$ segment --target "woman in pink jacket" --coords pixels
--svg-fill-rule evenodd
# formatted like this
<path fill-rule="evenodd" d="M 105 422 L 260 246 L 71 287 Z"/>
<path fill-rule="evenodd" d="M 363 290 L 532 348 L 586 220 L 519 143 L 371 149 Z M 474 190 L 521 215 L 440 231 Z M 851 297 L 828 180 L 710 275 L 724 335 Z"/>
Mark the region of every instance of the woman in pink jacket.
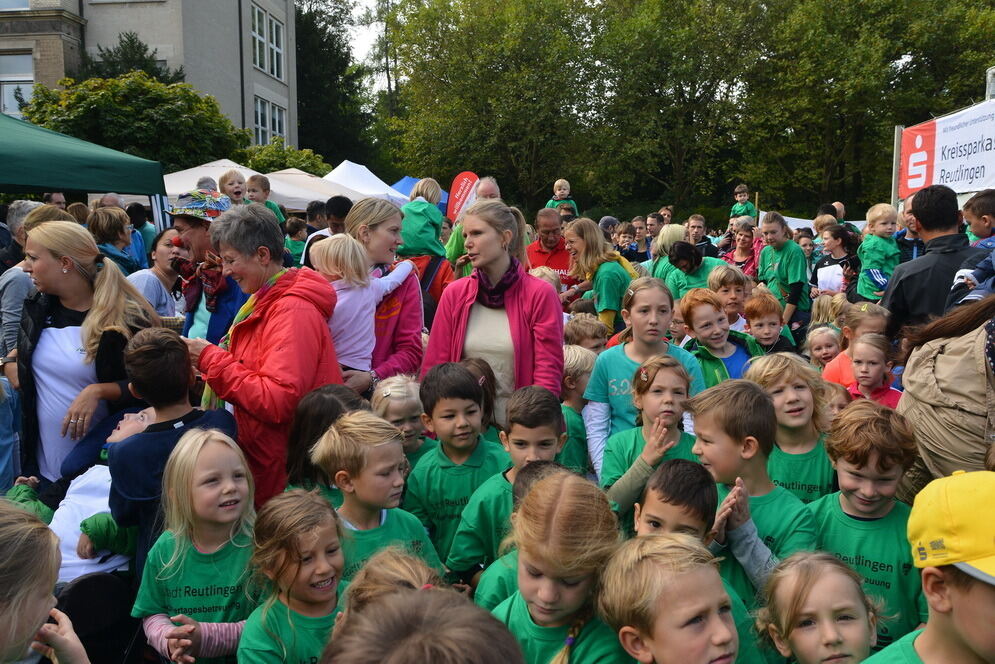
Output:
<path fill-rule="evenodd" d="M 521 253 L 525 222 L 520 212 L 498 200 L 478 200 L 464 214 L 462 223 L 466 252 L 475 271 L 468 277 L 455 281 L 447 287 L 439 301 L 422 368 L 422 375 L 437 364 L 474 357 L 487 361 L 496 374 L 498 386 L 495 414 L 500 424 L 504 424 L 504 406 L 512 391 L 524 386 L 538 385 L 560 394 L 563 366 L 563 316 L 558 297 L 551 285 L 528 274 L 517 258 Z"/>

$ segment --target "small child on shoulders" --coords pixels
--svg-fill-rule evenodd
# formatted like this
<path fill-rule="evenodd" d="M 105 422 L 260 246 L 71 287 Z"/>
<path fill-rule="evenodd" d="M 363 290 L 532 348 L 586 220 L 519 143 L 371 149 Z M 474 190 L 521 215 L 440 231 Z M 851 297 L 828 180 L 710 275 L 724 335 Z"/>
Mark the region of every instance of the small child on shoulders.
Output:
<path fill-rule="evenodd" d="M 252 202 L 262 204 L 274 214 L 278 223 L 282 224 L 286 221 L 285 217 L 278 204 L 269 200 L 270 190 L 271 192 L 269 179 L 265 176 L 260 174 L 256 174 L 249 177 L 246 181 L 246 198 Z"/>
<path fill-rule="evenodd" d="M 851 566 L 864 578 L 864 590 L 883 599 L 883 615 L 890 617 L 877 625 L 877 649 L 882 648 L 917 628 L 928 616 L 919 576 L 910 572 L 913 563 L 906 539 L 910 508 L 895 498 L 901 478 L 917 457 L 917 449 L 913 430 L 905 418 L 888 408 L 864 399 L 847 407 L 834 422 L 827 441 L 827 451 L 838 474 L 840 490 L 808 505 L 818 528 L 818 548 L 831 553 Z"/>
<path fill-rule="evenodd" d="M 900 260 L 900 250 L 894 236 L 897 226 L 898 211 L 891 204 L 882 203 L 872 206 L 867 212 L 866 234 L 857 252 L 861 265 L 857 286 L 857 293 L 864 301 L 877 302 L 881 299 L 892 275 Z"/>
<path fill-rule="evenodd" d="M 744 216 L 751 216 L 755 221 L 758 217 L 757 210 L 753 203 L 749 201 L 750 190 L 747 184 L 741 183 L 734 188 L 734 197 L 735 203 L 731 206 L 729 217 L 734 218 Z"/>
<path fill-rule="evenodd" d="M 571 194 L 571 188 L 570 183 L 566 180 L 561 178 L 555 181 L 553 187 L 553 197 L 546 203 L 545 208 L 550 208 L 563 209 L 564 204 L 569 204 L 574 216 L 579 216 L 579 209 Z"/>
<path fill-rule="evenodd" d="M 747 300 L 744 308 L 746 320 L 746 330 L 756 341 L 765 353 L 796 352 L 795 344 L 783 334 L 784 325 L 781 306 L 774 296 L 764 291 L 751 297 Z"/>
<path fill-rule="evenodd" d="M 490 477 L 474 492 L 462 512 L 445 566 L 464 581 L 475 585 L 477 575 L 498 557 L 498 550 L 510 527 L 510 517 L 513 505 L 512 488 L 517 475 L 527 464 L 537 461 L 552 461 L 561 450 L 566 438 L 561 408 L 556 396 L 547 389 L 539 386 L 526 386 L 514 392 L 508 402 L 506 419 L 509 430 L 500 432 L 501 445 L 511 458 L 511 467 Z"/>

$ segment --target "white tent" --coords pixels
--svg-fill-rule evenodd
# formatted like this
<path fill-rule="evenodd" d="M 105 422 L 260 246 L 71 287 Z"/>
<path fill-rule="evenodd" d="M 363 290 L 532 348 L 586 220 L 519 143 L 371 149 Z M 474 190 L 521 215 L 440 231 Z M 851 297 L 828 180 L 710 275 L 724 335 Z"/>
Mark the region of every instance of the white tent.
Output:
<path fill-rule="evenodd" d="M 231 169 L 238 170 L 246 179 L 253 175 L 262 175 L 256 171 L 226 159 L 221 159 L 188 169 L 168 174 L 164 178 L 167 195 L 173 202 L 182 193 L 195 189 L 199 178 L 206 176 L 211 177 L 217 182 L 222 174 Z M 282 205 L 289 210 L 306 210 L 308 203 L 314 200 L 324 200 L 327 196 L 323 197 L 312 190 L 282 181 L 276 182 L 271 180 L 270 200 Z"/>
<path fill-rule="evenodd" d="M 273 189 L 277 188 L 277 183 L 285 184 L 314 192 L 314 199 L 323 201 L 334 196 L 344 196 L 355 202 L 365 197 L 363 194 L 350 188 L 324 179 L 296 168 L 289 168 L 267 174 Z"/>
<path fill-rule="evenodd" d="M 381 180 L 365 166 L 344 160 L 334 169 L 323 177 L 324 180 L 343 186 L 358 192 L 367 197 L 373 197 L 388 200 L 400 206 L 408 202 L 408 197 L 394 189 L 389 185 Z"/>

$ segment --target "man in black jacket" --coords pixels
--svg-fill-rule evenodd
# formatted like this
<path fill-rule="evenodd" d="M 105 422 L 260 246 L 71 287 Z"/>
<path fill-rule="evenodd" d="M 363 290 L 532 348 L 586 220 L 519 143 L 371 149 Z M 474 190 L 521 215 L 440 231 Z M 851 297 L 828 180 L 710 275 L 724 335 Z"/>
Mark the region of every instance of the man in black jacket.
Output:
<path fill-rule="evenodd" d="M 881 303 L 892 313 L 886 333 L 893 338 L 904 326 L 925 323 L 933 316 L 943 315 L 956 271 L 968 261 L 977 261 L 985 250 L 970 247 L 967 236 L 959 231 L 962 220 L 955 191 L 943 185 L 933 185 L 916 192 L 912 212 L 918 227 L 919 234 L 925 244 L 925 255 L 899 265 L 893 273 Z"/>

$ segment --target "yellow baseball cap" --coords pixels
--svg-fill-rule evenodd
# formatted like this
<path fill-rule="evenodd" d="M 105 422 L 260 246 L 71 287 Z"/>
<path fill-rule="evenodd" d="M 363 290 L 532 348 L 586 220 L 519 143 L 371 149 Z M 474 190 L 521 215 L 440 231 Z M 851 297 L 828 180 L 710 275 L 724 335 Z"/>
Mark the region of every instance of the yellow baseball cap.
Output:
<path fill-rule="evenodd" d="M 915 566 L 921 568 L 933 566 L 954 565 L 963 572 L 988 584 L 995 585 L 995 522 L 989 520 L 990 511 L 995 502 L 995 472 L 983 471 L 967 472 L 960 470 L 949 476 L 932 481 L 916 496 L 907 527 L 907 533 Z"/>

